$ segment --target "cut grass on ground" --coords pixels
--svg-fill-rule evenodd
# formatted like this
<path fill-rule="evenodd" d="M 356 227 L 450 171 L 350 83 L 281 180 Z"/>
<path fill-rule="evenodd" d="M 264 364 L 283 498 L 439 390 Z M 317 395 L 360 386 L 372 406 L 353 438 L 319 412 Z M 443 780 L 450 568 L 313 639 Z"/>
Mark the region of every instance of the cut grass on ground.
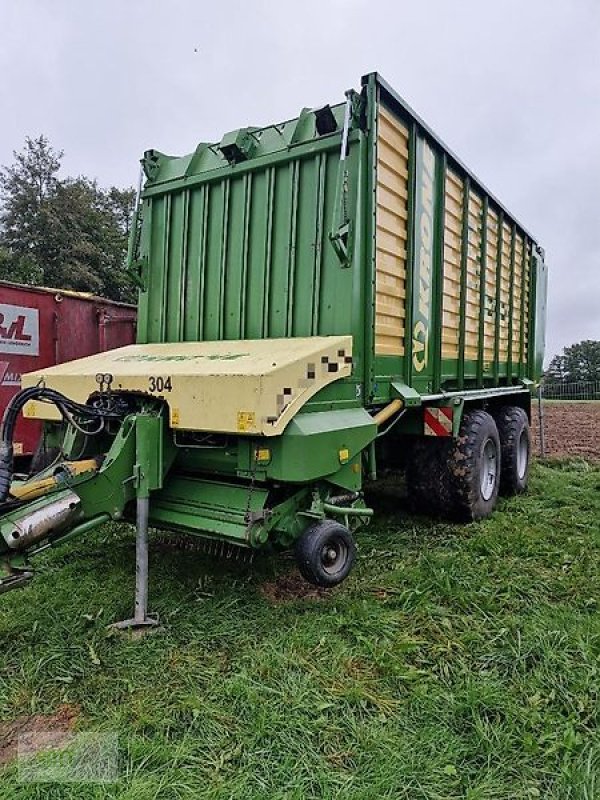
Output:
<path fill-rule="evenodd" d="M 19 783 L 16 762 L 8 763 L 0 777 L 0 798 L 14 800 L 37 798 L 125 798 L 132 800 L 195 798 L 391 798 L 422 799 L 545 798 L 591 800 L 600 796 L 600 469 L 574 463 L 536 466 L 529 495 L 505 501 L 490 521 L 461 528 L 399 514 L 389 496 L 382 498 L 376 522 L 359 537 L 360 559 L 348 581 L 333 592 L 294 597 L 293 563 L 287 558 L 261 559 L 250 567 L 154 546 L 151 553 L 151 607 L 165 623 L 159 631 L 139 641 L 107 630 L 107 624 L 131 614 L 134 562 L 133 537 L 109 528 L 42 557 L 32 586 L 0 598 L 0 724 L 27 715 L 52 714 L 65 705 L 78 710 L 77 730 L 118 732 L 121 757 L 118 783 L 103 786 Z M 282 577 L 283 592 L 264 587 Z"/>

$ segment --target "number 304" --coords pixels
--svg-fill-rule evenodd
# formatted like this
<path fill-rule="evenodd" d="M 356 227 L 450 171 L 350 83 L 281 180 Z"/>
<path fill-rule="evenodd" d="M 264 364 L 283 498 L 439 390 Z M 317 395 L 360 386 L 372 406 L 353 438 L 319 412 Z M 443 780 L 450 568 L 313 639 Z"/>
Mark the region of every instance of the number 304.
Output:
<path fill-rule="evenodd" d="M 156 392 L 160 393 L 165 391 L 170 392 L 172 389 L 172 382 L 170 376 L 166 377 L 161 377 L 149 376 L 149 392 Z"/>

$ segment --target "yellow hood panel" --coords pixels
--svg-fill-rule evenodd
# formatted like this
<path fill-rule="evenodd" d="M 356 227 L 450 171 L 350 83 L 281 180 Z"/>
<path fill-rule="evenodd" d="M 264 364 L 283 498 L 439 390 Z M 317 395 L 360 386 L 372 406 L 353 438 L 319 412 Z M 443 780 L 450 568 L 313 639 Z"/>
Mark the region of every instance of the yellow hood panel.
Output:
<path fill-rule="evenodd" d="M 271 436 L 280 434 L 299 409 L 322 388 L 334 381 L 352 375 L 352 336 L 327 336 L 298 338 L 132 345 L 29 373 L 22 377 L 22 388 L 34 386 L 41 381 L 48 387 L 61 392 L 74 401 L 84 403 L 99 388 L 140 393 L 164 398 L 169 407 L 171 427 L 184 430 L 238 433 Z M 24 412 L 26 417 L 56 421 L 60 416 L 54 406 L 34 401 L 26 405 Z"/>

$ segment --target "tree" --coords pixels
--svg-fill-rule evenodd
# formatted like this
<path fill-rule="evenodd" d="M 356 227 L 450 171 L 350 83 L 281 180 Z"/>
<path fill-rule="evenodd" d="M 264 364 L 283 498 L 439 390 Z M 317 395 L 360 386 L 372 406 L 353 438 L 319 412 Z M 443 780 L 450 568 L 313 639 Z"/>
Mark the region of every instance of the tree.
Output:
<path fill-rule="evenodd" d="M 105 224 L 104 250 L 106 258 L 102 271 L 105 287 L 110 283 L 114 284 L 115 298 L 135 302 L 137 295 L 137 289 L 124 268 L 130 230 L 135 204 L 136 192 L 132 187 L 125 189 L 111 187 L 100 195 L 101 206 Z"/>
<path fill-rule="evenodd" d="M 3 168 L 0 172 L 0 191 L 4 207 L 0 216 L 1 244 L 10 256 L 10 278 L 17 277 L 21 280 L 33 280 L 39 275 L 45 254 L 45 243 L 48 231 L 47 202 L 53 195 L 58 182 L 56 176 L 59 170 L 63 153 L 54 150 L 42 134 L 34 139 L 27 137 L 22 151 L 13 153 L 15 161 L 12 166 Z"/>
<path fill-rule="evenodd" d="M 15 259 L 7 248 L 0 246 L 0 279 L 10 280 L 15 283 L 39 285 L 43 282 L 43 272 L 38 266 L 34 259 L 29 255 L 25 255 L 19 258 Z"/>
<path fill-rule="evenodd" d="M 128 236 L 134 201 L 134 190 L 114 187 L 104 190 L 96 182 L 85 177 L 59 179 L 57 175 L 63 153 L 55 151 L 43 135 L 35 139 L 27 138 L 22 153 L 14 153 L 15 163 L 0 170 L 0 191 L 2 203 L 0 218 L 0 277 L 13 281 L 93 292 L 113 299 L 131 301 L 135 299 L 135 289 L 124 267 Z"/>
<path fill-rule="evenodd" d="M 127 196 L 133 193 L 113 188 L 105 192 L 95 182 L 83 177 L 75 179 L 67 179 L 58 185 L 54 196 L 48 206 L 49 221 L 45 278 L 51 284 L 105 295 L 114 299 L 123 300 L 133 300 L 132 286 L 124 267 L 128 231 Z"/>
<path fill-rule="evenodd" d="M 584 340 L 569 347 L 564 348 L 563 353 L 553 357 L 544 376 L 547 383 L 562 384 L 582 382 L 600 382 L 600 341 L 594 340 Z"/>
<path fill-rule="evenodd" d="M 544 378 L 547 383 L 562 383 L 566 382 L 566 377 L 567 375 L 564 355 L 559 355 L 554 356 L 544 374 Z"/>
<path fill-rule="evenodd" d="M 564 356 L 567 381 L 600 381 L 600 341 L 590 340 L 585 340 L 564 349 Z"/>

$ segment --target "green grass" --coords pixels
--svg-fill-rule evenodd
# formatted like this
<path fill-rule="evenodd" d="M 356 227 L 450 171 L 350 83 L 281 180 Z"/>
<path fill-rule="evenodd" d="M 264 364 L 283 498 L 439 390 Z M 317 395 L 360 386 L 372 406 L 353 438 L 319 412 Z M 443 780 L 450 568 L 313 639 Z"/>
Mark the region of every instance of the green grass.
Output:
<path fill-rule="evenodd" d="M 394 513 L 389 495 L 372 527 L 360 535 L 359 563 L 346 583 L 323 599 L 293 599 L 273 606 L 260 594 L 261 585 L 294 568 L 289 558 L 263 559 L 251 566 L 218 562 L 202 554 L 155 549 L 151 552 L 151 606 L 165 622 L 161 630 L 139 641 L 107 630 L 106 625 L 131 613 L 134 560 L 133 538 L 110 529 L 39 558 L 39 574 L 28 589 L 0 597 L 0 719 L 54 711 L 62 702 L 81 705 L 80 730 L 118 731 L 121 751 L 120 782 L 111 786 L 19 784 L 14 763 L 0 777 L 0 798 L 127 798 L 131 800 L 194 798 L 394 798 L 419 799 L 600 798 L 600 470 L 580 462 L 536 466 L 528 496 L 505 501 L 491 520 L 463 528 Z"/>

